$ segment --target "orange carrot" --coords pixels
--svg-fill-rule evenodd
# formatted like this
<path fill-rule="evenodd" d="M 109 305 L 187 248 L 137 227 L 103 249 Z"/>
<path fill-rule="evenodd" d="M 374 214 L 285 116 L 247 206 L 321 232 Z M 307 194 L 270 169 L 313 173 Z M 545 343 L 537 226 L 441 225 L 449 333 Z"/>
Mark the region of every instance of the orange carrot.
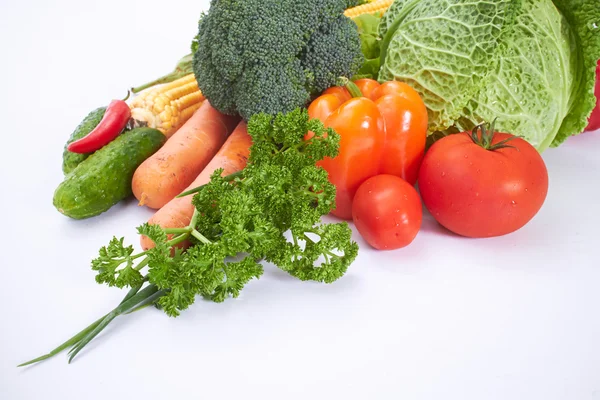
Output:
<path fill-rule="evenodd" d="M 237 117 L 228 116 L 220 113 L 211 106 L 206 100 L 189 120 L 167 141 L 163 147 L 139 166 L 134 174 L 132 184 L 133 193 L 140 203 L 154 209 L 159 209 L 176 196 L 193 181 L 212 159 L 239 121 Z"/>
<path fill-rule="evenodd" d="M 183 192 L 208 183 L 213 172 L 219 168 L 223 168 L 222 176 L 230 175 L 235 172 L 241 171 L 246 165 L 250 150 L 251 143 L 251 139 L 246 130 L 247 126 L 244 122 L 240 122 L 237 127 L 224 144 L 215 156 L 198 176 Z M 182 197 L 174 198 L 165 205 L 152 216 L 148 222 L 154 225 L 159 225 L 164 228 L 184 228 L 190 223 L 194 210 L 192 203 L 192 195 Z M 145 250 L 154 246 L 154 243 L 148 238 L 142 235 L 141 240 L 141 246 Z M 178 247 L 187 247 L 190 243 L 184 242 Z"/>

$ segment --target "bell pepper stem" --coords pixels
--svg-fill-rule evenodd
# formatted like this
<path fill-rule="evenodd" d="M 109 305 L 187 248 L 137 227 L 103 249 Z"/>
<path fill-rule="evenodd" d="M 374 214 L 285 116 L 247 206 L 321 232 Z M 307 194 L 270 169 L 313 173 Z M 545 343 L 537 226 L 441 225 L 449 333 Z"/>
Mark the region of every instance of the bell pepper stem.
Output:
<path fill-rule="evenodd" d="M 345 77 L 340 77 L 338 80 L 338 86 L 342 86 L 346 88 L 349 92 L 353 98 L 364 97 L 363 93 L 361 91 L 357 85 L 349 79 Z"/>

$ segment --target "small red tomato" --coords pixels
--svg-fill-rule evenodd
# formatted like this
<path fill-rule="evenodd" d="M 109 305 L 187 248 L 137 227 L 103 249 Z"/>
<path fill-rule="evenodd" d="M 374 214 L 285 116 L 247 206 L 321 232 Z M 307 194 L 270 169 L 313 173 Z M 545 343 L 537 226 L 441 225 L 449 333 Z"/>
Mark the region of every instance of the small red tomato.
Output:
<path fill-rule="evenodd" d="M 448 136 L 434 143 L 425 156 L 419 173 L 419 185 L 421 196 L 426 207 L 438 222 L 451 231 L 463 236 L 472 237 L 490 237 L 504 235 L 520 229 L 534 217 L 544 203 L 548 189 L 548 174 L 544 161 L 536 149 L 526 141 L 506 133 L 496 133 L 482 125 L 478 127 L 471 133 L 465 132 Z"/>
<path fill-rule="evenodd" d="M 414 187 L 402 179 L 396 176 L 383 174 L 372 177 L 366 180 L 358 189 L 353 200 L 352 213 L 354 223 L 362 237 L 373 247 L 380 250 L 390 250 L 405 247 L 413 241 L 419 231 L 422 220 L 422 205 L 418 194 Z"/>

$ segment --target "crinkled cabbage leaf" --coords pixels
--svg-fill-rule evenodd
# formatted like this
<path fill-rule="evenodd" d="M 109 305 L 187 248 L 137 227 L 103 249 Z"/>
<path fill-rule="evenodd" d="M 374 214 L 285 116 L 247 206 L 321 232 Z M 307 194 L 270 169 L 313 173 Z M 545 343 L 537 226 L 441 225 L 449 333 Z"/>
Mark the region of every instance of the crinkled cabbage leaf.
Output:
<path fill-rule="evenodd" d="M 397 80 L 409 83 L 421 94 L 429 110 L 429 132 L 436 135 L 471 129 L 477 124 L 497 118 L 496 126 L 500 130 L 523 136 L 540 151 L 561 144 L 567 137 L 583 132 L 596 100 L 594 96 L 595 67 L 600 55 L 600 0 L 396 0 L 381 20 L 379 31 L 382 38 L 380 81 Z"/>

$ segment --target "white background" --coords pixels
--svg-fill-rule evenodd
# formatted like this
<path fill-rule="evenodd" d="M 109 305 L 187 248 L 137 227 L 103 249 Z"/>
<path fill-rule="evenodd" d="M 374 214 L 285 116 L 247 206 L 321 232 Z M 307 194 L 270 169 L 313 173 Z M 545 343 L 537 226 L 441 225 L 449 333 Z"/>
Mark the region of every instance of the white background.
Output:
<path fill-rule="evenodd" d="M 240 298 L 217 305 L 201 300 L 176 320 L 152 308 L 118 320 L 69 366 L 64 354 L 32 368 L 16 369 L 16 364 L 46 352 L 115 306 L 123 293 L 97 285 L 88 262 L 114 234 L 138 245 L 134 229 L 152 213 L 127 201 L 99 217 L 77 222 L 61 216 L 51 205 L 53 191 L 62 179 L 61 158 L 63 143 L 87 112 L 125 94 L 127 88 L 154 78 L 170 70 L 187 51 L 200 13 L 207 1 L 29 1 L 3 0 L 0 4 L 0 107 L 3 143 L 0 158 L 2 222 L 0 264 L 0 399 L 212 399 L 338 399 L 585 400 L 600 399 L 600 265 L 598 261 L 600 213 L 600 132 L 584 134 L 544 153 L 550 176 L 550 190 L 544 208 L 526 228 L 505 237 L 473 241 L 448 234 L 428 216 L 415 242 L 404 250 L 383 253 L 370 250 L 356 234 L 362 251 L 346 277 L 332 285 L 299 282 L 272 268 L 246 288 Z"/>

